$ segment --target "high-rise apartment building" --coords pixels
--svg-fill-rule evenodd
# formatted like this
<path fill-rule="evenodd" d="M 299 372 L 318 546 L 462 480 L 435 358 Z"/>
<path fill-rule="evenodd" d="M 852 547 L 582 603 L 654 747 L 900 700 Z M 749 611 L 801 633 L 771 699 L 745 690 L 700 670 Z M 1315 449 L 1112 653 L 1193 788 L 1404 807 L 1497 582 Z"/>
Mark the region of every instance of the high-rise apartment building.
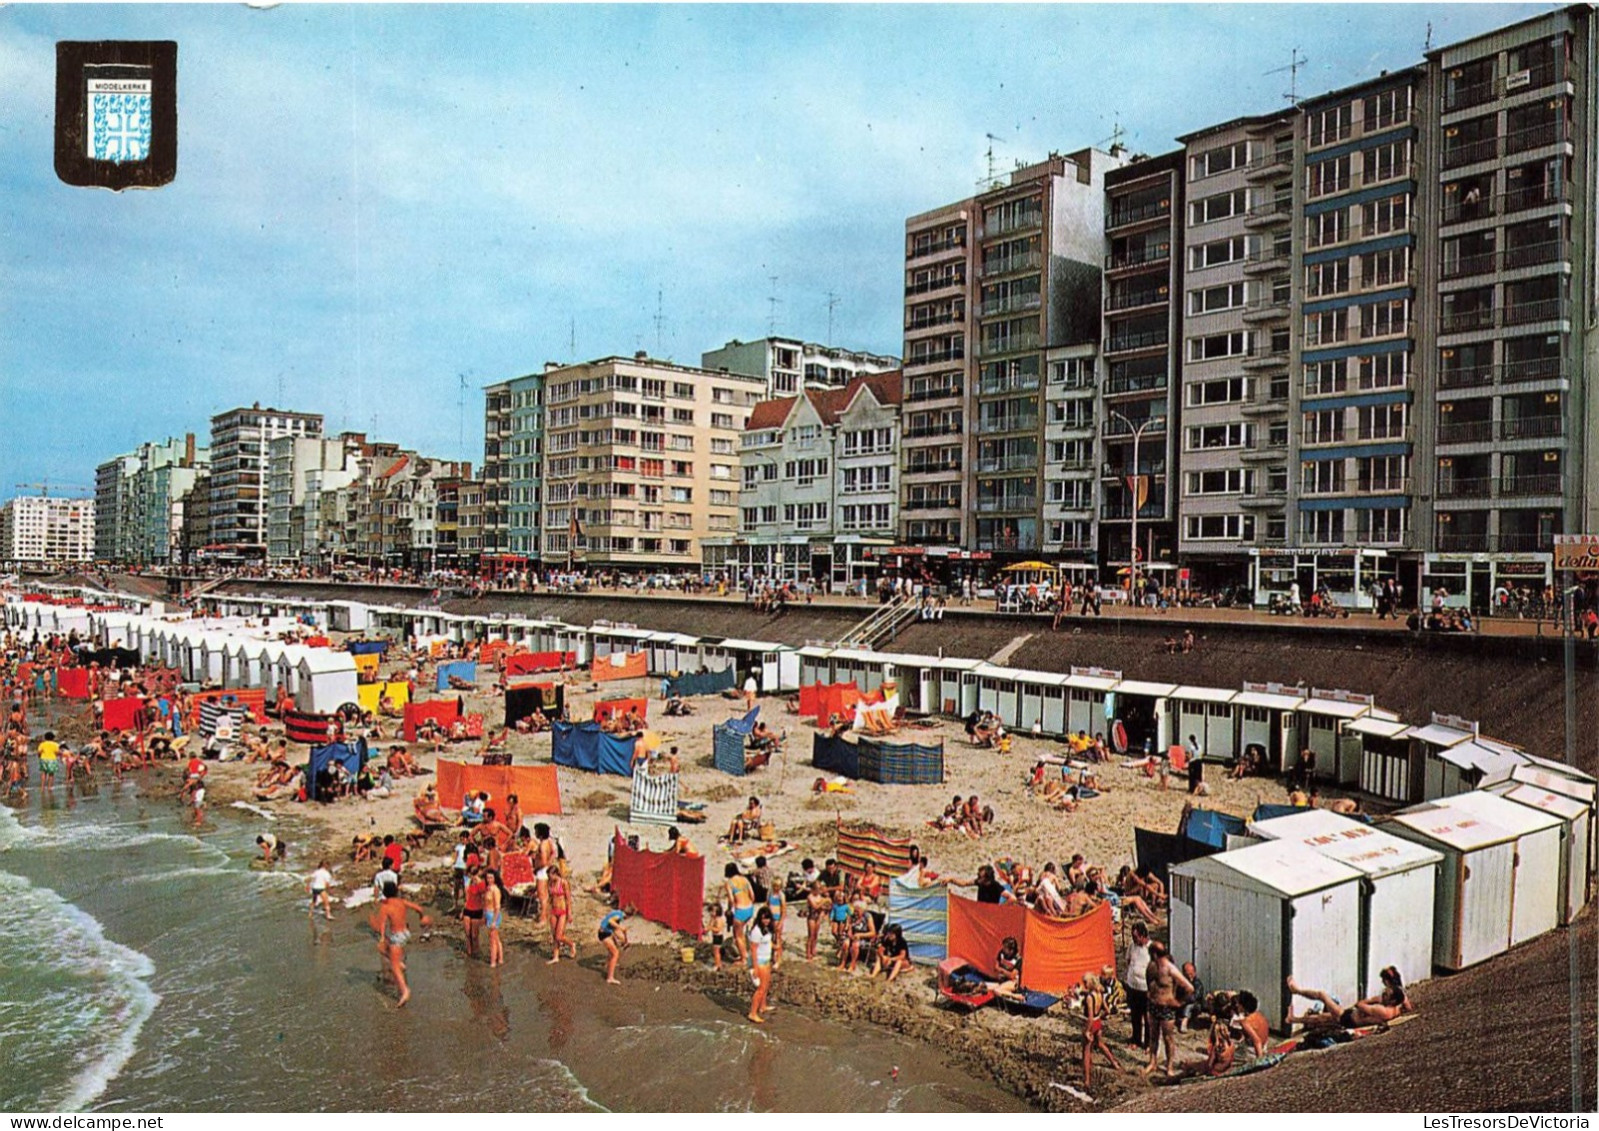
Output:
<path fill-rule="evenodd" d="M 639 354 L 632 358 L 610 357 L 545 371 L 545 455 L 543 467 L 542 561 L 552 565 L 571 563 L 603 568 L 699 569 L 702 538 L 731 536 L 738 526 L 739 444 L 750 410 L 765 392 L 762 378 L 682 366 Z"/>
<path fill-rule="evenodd" d="M 713 371 L 722 369 L 765 379 L 767 398 L 792 396 L 802 389 L 824 387 L 842 387 L 859 375 L 897 370 L 901 366 L 898 358 L 780 337 L 770 337 L 749 342 L 734 340 L 717 349 L 702 353 L 702 367 Z"/>
<path fill-rule="evenodd" d="M 126 453 L 100 463 L 95 470 L 95 558 L 104 561 L 129 561 L 132 557 L 134 518 L 134 477 L 140 465 L 138 453 Z"/>
<path fill-rule="evenodd" d="M 353 483 L 359 476 L 366 443 L 365 434 L 347 432 L 331 439 L 290 434 L 273 437 L 268 446 L 267 560 L 271 562 L 319 562 L 323 545 L 320 493 Z"/>
<path fill-rule="evenodd" d="M 479 534 L 482 553 L 501 557 L 510 562 L 536 562 L 541 554 L 542 468 L 544 450 L 545 374 L 538 372 L 488 386 L 485 390 L 485 448 L 482 478 L 484 499 L 483 526 Z M 560 366 L 548 363 L 545 372 Z"/>
<path fill-rule="evenodd" d="M 1436 371 L 1435 396 L 1422 400 L 1418 424 L 1432 491 L 1426 579 L 1483 606 L 1496 585 L 1544 582 L 1554 533 L 1599 531 L 1599 347 L 1596 343 L 1596 184 L 1595 15 L 1592 5 L 1578 5 L 1515 24 L 1429 54 L 1431 92 L 1425 104 L 1425 127 L 1434 158 L 1426 179 L 1434 198 L 1421 214 L 1425 285 L 1439 296 L 1429 329 L 1437 334 L 1426 368 Z"/>
<path fill-rule="evenodd" d="M 0 506 L 0 560 L 10 563 L 27 562 L 83 562 L 93 560 L 95 551 L 94 531 L 96 508 L 94 500 L 21 495 Z"/>
<path fill-rule="evenodd" d="M 902 451 L 902 531 L 906 543 L 965 547 L 1004 559 L 1038 554 L 1046 541 L 1041 469 L 1045 453 L 1045 356 L 1053 347 L 1092 344 L 1098 336 L 1105 177 L 1123 158 L 1089 149 L 1017 169 L 1002 183 L 970 199 L 910 218 L 906 226 L 905 442 Z"/>
<path fill-rule="evenodd" d="M 269 452 L 271 441 L 280 436 L 321 437 L 323 422 L 322 415 L 261 407 L 258 403 L 246 408 L 237 408 L 211 417 L 210 518 L 213 542 L 239 552 L 264 557 L 267 547 L 267 527 Z"/>
<path fill-rule="evenodd" d="M 96 468 L 96 559 L 135 564 L 165 563 L 181 555 L 182 529 L 194 484 L 208 466 L 209 449 L 197 447 L 192 432 L 184 437 L 142 444 L 133 452 L 105 461 Z"/>
<path fill-rule="evenodd" d="M 1104 569 L 1128 568 L 1131 561 L 1170 567 L 1176 548 L 1179 395 L 1182 371 L 1182 293 L 1184 282 L 1184 152 L 1134 160 L 1105 175 L 1102 361 L 1104 372 L 1097 409 L 1101 459 L 1098 507 L 1098 562 Z M 1241 247 L 1212 248 L 1219 267 L 1222 255 L 1243 254 Z"/>

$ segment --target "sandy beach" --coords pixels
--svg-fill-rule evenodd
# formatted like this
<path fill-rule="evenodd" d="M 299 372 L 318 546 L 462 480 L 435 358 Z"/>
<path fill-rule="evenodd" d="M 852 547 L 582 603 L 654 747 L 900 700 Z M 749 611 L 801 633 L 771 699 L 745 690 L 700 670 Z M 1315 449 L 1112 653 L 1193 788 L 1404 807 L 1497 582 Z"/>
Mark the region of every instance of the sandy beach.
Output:
<path fill-rule="evenodd" d="M 786 736 L 782 755 L 741 780 L 713 768 L 712 726 L 744 712 L 742 702 L 713 696 L 692 699 L 693 717 L 663 718 L 658 679 L 592 685 L 584 672 L 568 677 L 565 694 L 572 719 L 589 718 L 597 699 L 650 696 L 649 728 L 680 752 L 682 798 L 705 803 L 706 822 L 683 830 L 706 857 L 708 895 L 731 857 L 716 839 L 752 795 L 760 797 L 779 837 L 795 847 L 771 863 L 779 876 L 835 854 L 837 820 L 867 820 L 892 834 L 914 837 L 935 872 L 948 879 L 971 881 L 980 865 L 1004 855 L 1037 867 L 1081 853 L 1111 874 L 1133 859 L 1133 826 L 1173 831 L 1188 795 L 1179 777 L 1164 790 L 1140 771 L 1113 765 L 1098 767 L 1103 792 L 1071 813 L 1058 812 L 1030 796 L 1024 782 L 1038 754 L 1061 755 L 1062 744 L 1018 734 L 1009 755 L 971 745 L 960 723 L 942 719 L 906 732 L 916 742 L 943 741 L 947 779 L 942 785 L 896 786 L 855 781 L 849 793 L 813 794 L 819 772 L 809 764 L 814 727 L 778 696 L 761 697 L 762 718 Z M 1083 1103 L 1051 1083 L 1079 1085 L 1079 1019 L 1060 1010 L 1035 1021 L 990 1009 L 965 1018 L 932 1007 L 932 971 L 921 968 L 894 986 L 832 970 L 833 950 L 826 937 L 813 966 L 803 962 L 803 930 L 790 930 L 774 1000 L 831 1016 L 873 1022 L 937 1044 L 958 1063 L 985 1072 L 1005 1088 L 1041 1107 L 1083 1111 Z M 293 823 L 311 822 L 315 843 L 291 844 L 291 865 L 308 871 L 323 854 L 333 863 L 339 895 L 366 886 L 372 868 L 351 863 L 351 839 L 358 834 L 412 832 L 412 798 L 432 777 L 400 779 L 395 795 L 381 800 L 311 804 L 250 802 Z M 639 834 L 646 847 L 665 848 L 665 828 L 628 825 L 628 782 L 561 766 L 558 771 L 564 814 L 527 816 L 527 824 L 547 819 L 566 848 L 580 885 L 592 884 L 605 860 L 608 840 L 617 827 Z M 701 944 L 693 967 L 680 962 L 678 937 L 660 926 L 639 924 L 618 976 L 693 983 L 715 993 L 747 994 L 746 978 L 709 969 L 710 946 Z M 454 834 L 438 833 L 413 853 L 407 876 L 424 902 L 448 905 L 448 851 Z M 1282 801 L 1284 792 L 1270 779 L 1225 780 L 1220 767 L 1209 767 L 1207 807 L 1247 816 L 1261 801 Z M 975 792 L 996 811 L 991 833 L 980 840 L 928 826 L 954 795 Z M 212 767 L 208 802 L 214 806 L 245 800 L 258 765 L 223 762 Z M 598 895 L 578 894 L 570 935 L 585 944 L 583 960 L 601 970 L 592 931 L 608 906 Z M 548 933 L 513 915 L 504 931 L 512 963 L 548 957 Z M 1111 1106 L 1149 1084 L 1137 1075 L 1106 1071 L 1095 1074 L 1095 1106 Z M 485 667 L 474 691 L 464 693 L 467 711 L 484 714 L 490 733 L 503 718 L 503 703 Z M 515 765 L 550 764 L 550 736 L 511 734 L 508 745 Z M 1128 1022 L 1122 1017 L 1111 1028 L 1113 1046 L 1125 1064 L 1142 1065 L 1141 1054 L 1127 1045 Z M 446 746 L 445 757 L 475 763 L 479 742 Z M 425 744 L 408 747 L 424 769 L 433 770 L 437 757 Z M 1203 1033 L 1183 1040 L 1195 1058 L 1203 1058 Z M 385 720 L 383 749 L 396 742 L 397 720 Z"/>

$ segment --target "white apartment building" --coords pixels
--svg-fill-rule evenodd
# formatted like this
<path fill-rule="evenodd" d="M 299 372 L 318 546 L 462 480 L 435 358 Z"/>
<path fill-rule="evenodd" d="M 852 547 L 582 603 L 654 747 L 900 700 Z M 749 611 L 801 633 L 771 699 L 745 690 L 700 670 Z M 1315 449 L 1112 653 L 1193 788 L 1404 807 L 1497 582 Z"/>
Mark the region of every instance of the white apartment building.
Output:
<path fill-rule="evenodd" d="M 280 436 L 321 437 L 323 422 L 322 415 L 262 407 L 257 403 L 247 408 L 237 408 L 211 417 L 211 536 L 216 543 L 227 546 L 260 546 L 264 552 L 267 545 L 268 482 L 270 441 Z"/>
<path fill-rule="evenodd" d="M 1092 560 L 1098 544 L 1096 530 L 1098 467 L 1096 456 L 1096 403 L 1099 361 L 1097 348 L 1090 343 L 1052 348 L 1046 355 L 1045 418 L 1044 430 L 1042 551 L 1060 561 L 1086 563 Z"/>
<path fill-rule="evenodd" d="M 723 370 L 762 378 L 766 383 L 765 396 L 771 398 L 791 396 L 805 388 L 842 388 L 857 376 L 898 370 L 901 364 L 898 358 L 782 337 L 768 337 L 749 342 L 734 339 L 718 349 L 702 353 L 702 368 L 715 371 Z"/>
<path fill-rule="evenodd" d="M 14 498 L 0 507 L 0 560 L 8 562 L 90 561 L 94 559 L 95 501 L 91 499 L 77 499 L 24 496 Z"/>

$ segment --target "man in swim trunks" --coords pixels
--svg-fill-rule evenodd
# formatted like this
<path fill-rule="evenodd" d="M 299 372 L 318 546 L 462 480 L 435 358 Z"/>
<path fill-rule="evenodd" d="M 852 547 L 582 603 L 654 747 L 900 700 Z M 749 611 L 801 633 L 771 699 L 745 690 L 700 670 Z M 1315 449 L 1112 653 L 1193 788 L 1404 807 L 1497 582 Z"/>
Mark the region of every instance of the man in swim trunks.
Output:
<path fill-rule="evenodd" d="M 1347 1030 L 1389 1023 L 1404 1013 L 1413 1010 L 1394 969 L 1390 967 L 1381 972 L 1385 990 L 1377 997 L 1361 999 L 1350 1007 L 1344 1007 L 1326 991 L 1299 987 L 1290 976 L 1285 983 L 1290 995 L 1311 999 L 1322 1006 L 1321 1010 L 1295 1015 L 1290 1008 L 1286 1021 L 1289 1025 L 1300 1024 L 1308 1029 L 1324 1030 L 1336 1027 Z"/>
<path fill-rule="evenodd" d="M 1149 1061 L 1144 1070 L 1145 1076 L 1153 1073 L 1157 1066 L 1161 1044 L 1165 1045 L 1165 1073 L 1168 1078 L 1175 1076 L 1173 1062 L 1176 1049 L 1176 1021 L 1182 1004 L 1177 993 L 1179 987 L 1185 995 L 1193 993 L 1193 985 L 1171 961 L 1165 944 L 1154 940 L 1149 945 L 1150 960 L 1146 973 L 1148 988 L 1150 1019 L 1148 1038 Z"/>
<path fill-rule="evenodd" d="M 558 860 L 558 851 L 549 824 L 541 822 L 534 825 L 535 847 L 532 863 L 535 870 L 535 879 L 540 911 L 536 926 L 543 927 L 549 924 L 549 877 Z"/>
<path fill-rule="evenodd" d="M 484 917 L 486 889 L 487 885 L 476 863 L 469 862 L 462 916 L 468 957 L 475 958 L 477 954 L 479 935 Z"/>
<path fill-rule="evenodd" d="M 400 991 L 397 1008 L 404 1007 L 410 998 L 410 990 L 405 977 L 404 949 L 411 937 L 407 924 L 407 912 L 414 911 L 418 914 L 421 927 L 426 928 L 433 922 L 418 905 L 400 897 L 397 884 L 388 881 L 383 890 L 384 897 L 376 916 L 379 935 L 378 951 L 386 961 L 388 970 Z"/>

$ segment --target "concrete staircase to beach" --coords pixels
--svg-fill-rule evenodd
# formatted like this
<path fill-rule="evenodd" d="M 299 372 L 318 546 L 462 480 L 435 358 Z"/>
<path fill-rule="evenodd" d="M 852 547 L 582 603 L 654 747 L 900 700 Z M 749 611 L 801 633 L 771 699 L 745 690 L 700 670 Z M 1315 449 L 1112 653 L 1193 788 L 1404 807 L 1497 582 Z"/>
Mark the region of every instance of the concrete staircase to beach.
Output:
<path fill-rule="evenodd" d="M 997 666 L 1005 666 L 1010 658 L 1031 640 L 1035 634 L 1031 633 L 1018 635 L 988 658 L 987 662 Z"/>
<path fill-rule="evenodd" d="M 911 600 L 903 599 L 875 608 L 872 613 L 849 629 L 837 642 L 838 647 L 873 649 L 884 643 L 892 642 L 904 626 L 918 618 L 919 612 L 917 604 Z"/>

